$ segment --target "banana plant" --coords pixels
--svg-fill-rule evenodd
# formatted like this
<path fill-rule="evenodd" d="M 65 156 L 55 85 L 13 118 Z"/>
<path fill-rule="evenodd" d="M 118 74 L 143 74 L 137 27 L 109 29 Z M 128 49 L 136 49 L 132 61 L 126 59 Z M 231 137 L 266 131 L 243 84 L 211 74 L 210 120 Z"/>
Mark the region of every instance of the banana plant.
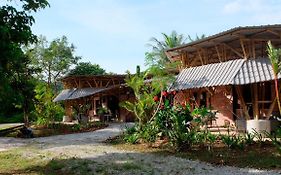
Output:
<path fill-rule="evenodd" d="M 280 114 L 281 116 L 281 107 L 279 94 L 278 85 L 278 74 L 280 73 L 281 69 L 281 49 L 274 48 L 270 41 L 268 41 L 268 43 L 267 50 L 269 59 L 270 59 L 273 70 L 274 75 L 275 89 L 277 101 Z"/>

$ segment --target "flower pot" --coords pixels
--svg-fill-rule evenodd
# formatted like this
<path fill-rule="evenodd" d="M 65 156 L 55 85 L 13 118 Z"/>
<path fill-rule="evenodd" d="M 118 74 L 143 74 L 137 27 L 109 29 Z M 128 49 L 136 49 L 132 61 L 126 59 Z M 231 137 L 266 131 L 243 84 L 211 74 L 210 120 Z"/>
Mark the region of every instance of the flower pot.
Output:
<path fill-rule="evenodd" d="M 247 132 L 250 133 L 255 133 L 255 131 L 263 135 L 264 136 L 266 136 L 265 133 L 270 133 L 271 129 L 271 124 L 270 120 L 260 120 L 254 119 L 252 120 L 247 120 Z"/>
<path fill-rule="evenodd" d="M 244 119 L 238 119 L 235 121 L 236 129 L 240 132 L 246 132 L 246 120 Z"/>
<path fill-rule="evenodd" d="M 63 116 L 63 122 L 72 122 L 72 118 L 69 116 Z"/>
<path fill-rule="evenodd" d="M 85 124 L 89 122 L 89 117 L 84 114 L 79 114 L 78 117 L 78 123 L 83 124 Z"/>

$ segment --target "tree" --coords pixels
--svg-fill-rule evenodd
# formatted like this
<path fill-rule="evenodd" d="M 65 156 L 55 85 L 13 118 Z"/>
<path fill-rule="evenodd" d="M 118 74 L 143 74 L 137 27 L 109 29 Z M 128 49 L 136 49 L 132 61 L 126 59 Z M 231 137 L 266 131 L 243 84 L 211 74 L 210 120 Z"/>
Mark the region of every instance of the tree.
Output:
<path fill-rule="evenodd" d="M 190 42 L 193 42 L 207 37 L 205 36 L 207 35 L 203 34 L 200 36 L 199 37 L 196 33 L 196 36 L 194 40 L 189 34 L 188 36 L 188 40 L 189 38 Z"/>
<path fill-rule="evenodd" d="M 77 64 L 75 68 L 69 71 L 68 75 L 101 75 L 105 74 L 105 70 L 104 69 L 99 66 L 101 65 L 96 64 L 92 64 L 89 62 L 81 62 Z"/>
<path fill-rule="evenodd" d="M 281 116 L 281 107 L 279 94 L 278 83 L 278 74 L 280 73 L 281 69 L 281 49 L 277 49 L 273 47 L 270 41 L 269 40 L 267 49 L 268 55 L 269 59 L 270 58 L 273 70 L 274 75 L 275 89 L 276 96 L 277 100 L 278 108 Z"/>
<path fill-rule="evenodd" d="M 22 49 L 23 46 L 32 43 L 36 42 L 36 36 L 32 33 L 31 28 L 35 21 L 31 14 L 32 13 L 49 6 L 47 0 L 18 0 L 20 3 L 22 8 L 17 9 L 12 6 L 8 4 L 0 7 L 0 73 L 0 103 L 2 104 L 0 109 L 0 113 L 10 113 L 16 105 L 25 106 L 27 101 L 26 98 L 30 98 L 29 94 L 31 90 L 27 88 L 19 90 L 22 82 L 29 84 L 30 77 L 28 63 L 28 59 L 25 55 Z M 23 104 L 18 104 L 20 100 Z M 20 97 L 25 99 L 19 100 Z"/>
<path fill-rule="evenodd" d="M 125 80 L 127 85 L 133 90 L 136 100 L 132 102 L 130 101 L 121 102 L 120 106 L 123 107 L 129 111 L 134 113 L 138 120 L 140 126 L 142 126 L 150 121 L 155 115 L 160 106 L 155 103 L 154 98 L 156 96 L 160 93 L 161 94 L 160 103 L 162 99 L 162 91 L 167 88 L 167 87 L 172 81 L 174 77 L 166 71 L 167 69 L 156 66 L 151 66 L 145 72 L 140 72 L 139 67 L 137 67 L 137 72 L 135 75 L 131 75 L 129 71 Z M 150 80 L 152 81 L 145 81 Z"/>
<path fill-rule="evenodd" d="M 45 37 L 41 36 L 36 44 L 32 46 L 27 51 L 27 53 L 31 59 L 34 68 L 41 70 L 38 76 L 41 80 L 47 81 L 49 88 L 52 84 L 56 86 L 56 80 L 66 74 L 69 70 L 72 65 L 77 64 L 77 63 L 80 58 L 81 57 L 74 56 L 74 54 L 75 48 L 73 44 L 69 44 L 66 36 L 62 36 L 61 38 L 58 38 L 49 43 L 46 39 Z"/>
<path fill-rule="evenodd" d="M 45 126 L 55 122 L 56 121 L 62 121 L 64 110 L 60 104 L 59 103 L 55 103 L 52 101 L 54 96 L 52 89 L 47 86 L 46 87 L 46 83 L 38 83 L 35 89 L 35 93 L 36 93 L 35 97 L 37 101 L 36 101 L 34 114 L 37 118 L 37 124 L 41 125 L 45 125 Z"/>
<path fill-rule="evenodd" d="M 146 64 L 149 65 L 157 65 L 163 67 L 167 66 L 168 63 L 172 63 L 171 62 L 165 53 L 165 50 L 175 47 L 179 46 L 185 43 L 186 39 L 182 34 L 177 34 L 177 32 L 175 31 L 171 31 L 173 32 L 169 35 L 162 33 L 162 35 L 164 39 L 165 40 L 161 41 L 154 37 L 153 36 L 150 40 L 151 43 L 147 45 L 152 48 L 150 52 L 146 52 Z"/>

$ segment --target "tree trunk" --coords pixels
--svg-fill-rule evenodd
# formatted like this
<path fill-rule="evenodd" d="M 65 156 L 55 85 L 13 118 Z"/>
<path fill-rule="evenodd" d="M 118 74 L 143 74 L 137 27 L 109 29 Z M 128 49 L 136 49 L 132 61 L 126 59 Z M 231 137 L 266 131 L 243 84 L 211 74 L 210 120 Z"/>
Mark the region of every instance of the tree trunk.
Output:
<path fill-rule="evenodd" d="M 28 114 L 26 109 L 24 108 L 23 112 L 24 118 L 24 123 L 27 128 L 29 125 L 29 119 Z"/>
<path fill-rule="evenodd" d="M 278 79 L 276 74 L 275 77 L 275 90 L 277 101 L 279 112 L 281 117 L 281 107 L 279 95 L 278 84 Z"/>

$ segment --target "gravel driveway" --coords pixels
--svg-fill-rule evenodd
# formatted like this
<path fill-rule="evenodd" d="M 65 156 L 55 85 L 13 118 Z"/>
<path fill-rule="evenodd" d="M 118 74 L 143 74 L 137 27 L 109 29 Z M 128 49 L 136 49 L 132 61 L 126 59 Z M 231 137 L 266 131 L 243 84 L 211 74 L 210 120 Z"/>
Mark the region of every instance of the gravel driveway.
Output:
<path fill-rule="evenodd" d="M 75 160 L 84 160 L 91 161 L 91 170 L 93 170 L 92 174 L 99 174 L 99 168 L 104 168 L 107 174 L 185 174 L 192 174 L 229 175 L 248 174 L 252 175 L 281 174 L 281 172 L 273 171 L 267 171 L 245 168 L 240 168 L 225 166 L 215 166 L 202 162 L 189 160 L 172 156 L 163 156 L 154 154 L 134 152 L 133 151 L 121 150 L 109 145 L 104 144 L 103 141 L 110 137 L 118 136 L 128 124 L 113 123 L 106 128 L 92 132 L 75 134 L 63 135 L 30 139 L 0 138 L 0 150 L 8 150 L 17 147 L 33 147 L 37 149 L 36 153 L 32 152 L 26 152 L 27 159 L 37 155 L 47 155 L 46 159 L 62 158 L 65 161 L 73 160 L 69 158 L 75 158 Z"/>

